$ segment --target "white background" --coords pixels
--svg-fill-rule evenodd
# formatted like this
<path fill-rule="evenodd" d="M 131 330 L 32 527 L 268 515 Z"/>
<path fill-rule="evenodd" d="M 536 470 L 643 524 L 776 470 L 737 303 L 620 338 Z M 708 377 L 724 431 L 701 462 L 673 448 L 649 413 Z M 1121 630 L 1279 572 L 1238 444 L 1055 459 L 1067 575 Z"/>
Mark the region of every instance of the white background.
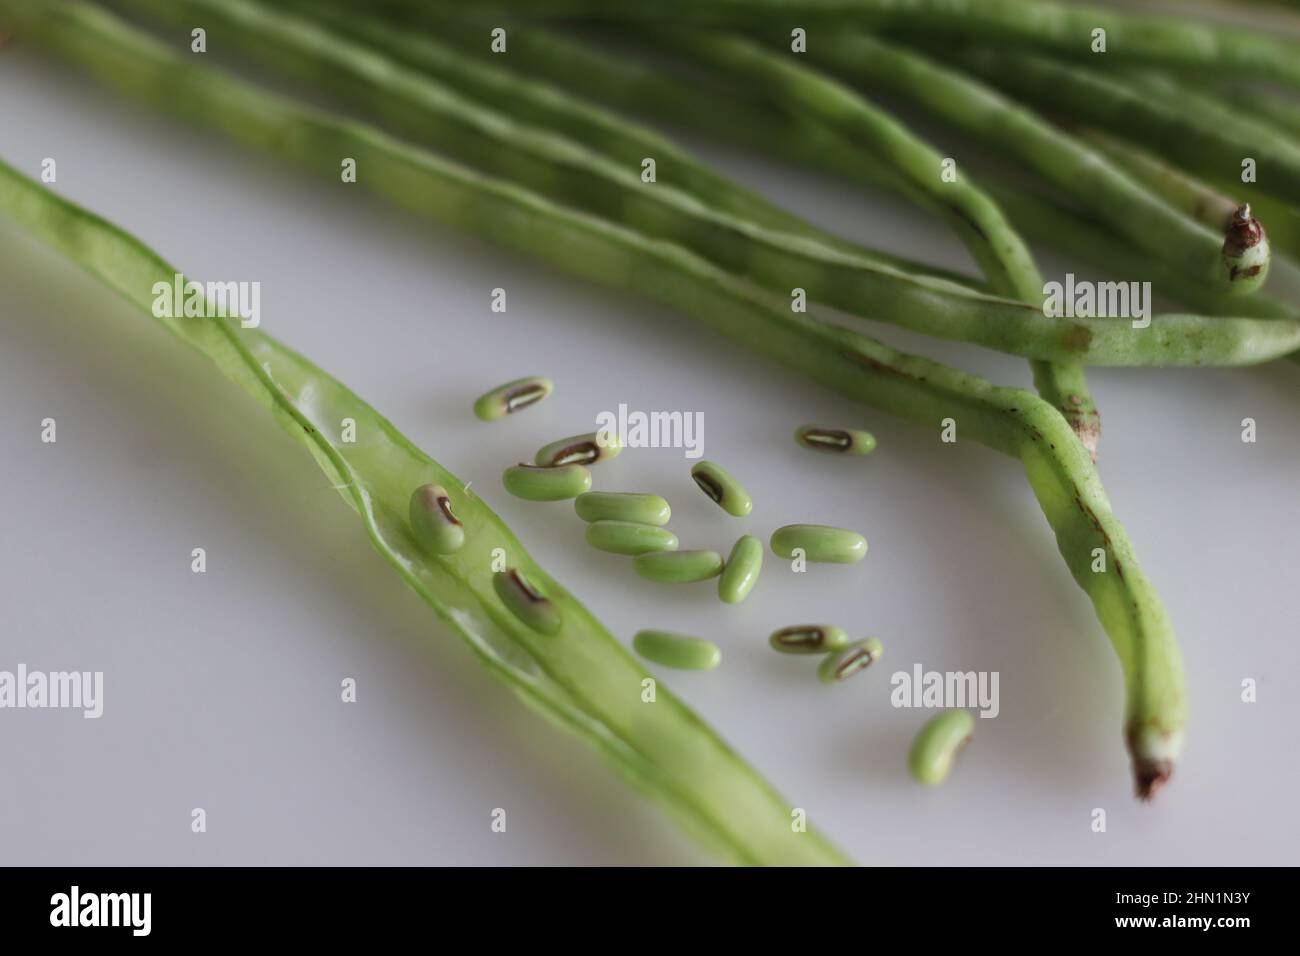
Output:
<path fill-rule="evenodd" d="M 662 676 L 840 846 L 864 864 L 1295 863 L 1300 849 L 1296 613 L 1300 367 L 1290 363 L 1237 371 L 1094 370 L 1091 379 L 1105 422 L 1101 468 L 1112 499 L 1170 610 L 1184 648 L 1190 709 L 1187 750 L 1173 781 L 1151 806 L 1134 801 L 1121 735 L 1120 667 L 1084 595 L 1071 581 L 1016 461 L 853 405 L 663 309 L 544 270 L 530 261 L 379 204 L 358 187 L 324 181 L 114 99 L 80 78 L 11 48 L 0 57 L 0 156 L 33 177 L 54 156 L 60 191 L 136 234 L 194 278 L 261 281 L 263 326 L 351 386 L 475 489 L 622 640 L 648 625 L 717 637 L 725 656 L 717 672 Z M 266 863 L 673 864 L 708 861 L 639 796 L 496 684 L 369 547 L 360 525 L 299 445 L 201 359 L 73 267 L 0 223 L 0 484 L 7 502 L 0 532 L 0 669 L 103 670 L 106 712 L 97 722 L 70 711 L 0 710 L 0 862 L 30 864 Z M 632 450 L 597 470 L 597 488 L 665 493 L 683 546 L 727 549 L 738 534 L 802 520 L 860 528 L 872 544 L 864 563 L 794 574 L 769 554 L 762 581 L 746 604 L 722 606 L 712 585 L 662 586 L 637 579 L 626 560 L 589 550 L 570 505 L 518 502 L 500 490 L 499 471 L 551 439 L 592 428 L 596 413 L 623 402 L 636 409 L 702 411 L 706 454 L 741 476 L 757 502 L 751 518 L 730 519 L 693 488 L 681 450 Z M 689 140 L 740 179 L 846 236 L 967 270 L 966 255 L 944 229 L 892 200 Z M 926 712 L 890 708 L 889 675 L 918 661 L 928 669 L 999 671 L 1001 716 L 982 721 L 947 786 L 923 791 L 906 777 L 905 753 Z M 886 660 L 842 687 L 819 685 L 814 661 L 772 654 L 765 637 L 775 627 L 814 619 L 884 640 Z M 530 372 L 553 377 L 551 400 L 501 424 L 478 423 L 469 404 L 485 388 Z M 790 432 L 805 420 L 868 427 L 880 441 L 869 460 L 831 460 L 794 447 Z M 1012 384 L 1029 384 L 1025 362 L 877 328 L 876 335 Z M 490 289 L 508 289 L 508 314 L 489 312 Z M 58 420 L 58 444 L 39 442 L 42 418 Z M 339 682 L 356 677 L 359 702 L 340 703 Z M 208 573 L 190 573 L 191 548 L 207 549 Z M 1242 679 L 1258 681 L 1259 703 L 1240 702 Z M 1241 443 L 1241 419 L 1258 421 L 1258 443 Z M 193 807 L 207 810 L 208 833 L 190 832 Z M 508 810 L 507 833 L 490 832 L 494 807 Z M 1107 833 L 1091 832 L 1093 808 L 1107 810 Z"/>

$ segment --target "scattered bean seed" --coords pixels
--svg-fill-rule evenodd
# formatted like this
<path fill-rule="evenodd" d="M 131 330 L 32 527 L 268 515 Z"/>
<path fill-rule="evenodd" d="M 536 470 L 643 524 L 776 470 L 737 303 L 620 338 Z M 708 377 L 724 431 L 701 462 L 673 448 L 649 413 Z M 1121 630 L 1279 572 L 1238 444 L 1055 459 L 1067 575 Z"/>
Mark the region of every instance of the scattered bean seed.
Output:
<path fill-rule="evenodd" d="M 611 520 L 599 520 L 588 524 L 585 537 L 589 545 L 597 549 L 617 554 L 638 555 L 650 552 L 673 551 L 678 548 L 678 538 L 665 528 L 625 521 Z"/>
<path fill-rule="evenodd" d="M 870 666 L 883 655 L 883 646 L 879 640 L 871 638 L 850 644 L 836 653 L 828 655 L 820 664 L 818 670 L 818 678 L 825 683 L 832 683 L 845 680 Z"/>
<path fill-rule="evenodd" d="M 618 520 L 658 526 L 666 525 L 671 515 L 671 510 L 666 500 L 656 494 L 613 492 L 586 492 L 575 499 L 575 511 L 582 520 L 589 522 L 604 520 Z"/>
<path fill-rule="evenodd" d="M 534 460 L 537 465 L 548 466 L 558 466 L 570 464 L 590 465 L 616 457 L 622 451 L 622 444 L 616 433 L 607 432 L 595 432 L 574 436 L 550 443 L 537 452 Z"/>
<path fill-rule="evenodd" d="M 771 536 L 770 545 L 774 553 L 785 558 L 793 558 L 795 549 L 801 549 L 808 561 L 828 563 L 855 563 L 863 559 L 867 551 L 867 541 L 861 534 L 845 529 L 819 525 L 796 524 L 779 527 Z"/>
<path fill-rule="evenodd" d="M 721 652 L 717 645 L 707 640 L 658 630 L 642 630 L 634 636 L 633 645 L 638 654 L 650 661 L 668 667 L 690 670 L 712 670 L 721 662 Z"/>
<path fill-rule="evenodd" d="M 553 501 L 570 499 L 589 490 L 591 483 L 591 473 L 585 466 L 575 464 L 552 467 L 520 463 L 505 470 L 503 474 L 503 485 L 511 494 L 523 499 L 537 501 Z"/>
<path fill-rule="evenodd" d="M 562 619 L 559 608 L 542 594 L 515 569 L 511 568 L 493 575 L 493 586 L 496 594 L 510 611 L 531 629 L 543 634 L 552 635 L 559 631 Z"/>
<path fill-rule="evenodd" d="M 769 641 L 771 647 L 780 652 L 790 654 L 805 654 L 830 653 L 844 650 L 849 644 L 848 635 L 843 629 L 828 625 L 805 624 L 786 627 L 771 634 Z"/>
<path fill-rule="evenodd" d="M 719 576 L 724 566 L 723 557 L 715 550 L 695 550 L 671 551 L 649 552 L 637 555 L 633 562 L 634 569 L 640 576 L 649 580 L 668 583 L 685 583 L 696 582 Z"/>
<path fill-rule="evenodd" d="M 876 446 L 876 441 L 873 435 L 863 430 L 830 428 L 830 427 L 809 424 L 798 427 L 795 434 L 795 439 L 799 444 L 815 450 L 853 456 L 863 456 L 872 452 Z"/>
<path fill-rule="evenodd" d="M 922 728 L 915 739 L 909 754 L 909 768 L 912 775 L 918 782 L 928 786 L 940 784 L 948 775 L 955 757 L 972 737 L 974 721 L 969 712 L 964 710 L 948 710 L 935 715 Z"/>
<path fill-rule="evenodd" d="M 706 460 L 696 463 L 691 470 L 692 478 L 706 495 L 731 515 L 741 517 L 748 515 L 752 508 L 752 500 L 742 485 L 724 469 L 712 462 Z"/>
<path fill-rule="evenodd" d="M 534 376 L 514 380 L 484 394 L 476 400 L 473 407 L 475 415 L 480 419 L 486 421 L 493 421 L 532 405 L 546 398 L 553 390 L 553 382 L 546 378 Z"/>
<path fill-rule="evenodd" d="M 752 535 L 745 535 L 737 540 L 726 562 L 719 581 L 719 596 L 722 601 L 733 604 L 743 601 L 755 585 L 762 567 L 763 549 L 761 541 Z"/>
<path fill-rule="evenodd" d="M 408 512 L 409 520 L 414 536 L 424 550 L 437 554 L 451 554 L 459 550 L 464 544 L 465 536 L 463 525 L 452 509 L 448 493 L 441 485 L 426 484 L 417 488 L 411 495 Z"/>

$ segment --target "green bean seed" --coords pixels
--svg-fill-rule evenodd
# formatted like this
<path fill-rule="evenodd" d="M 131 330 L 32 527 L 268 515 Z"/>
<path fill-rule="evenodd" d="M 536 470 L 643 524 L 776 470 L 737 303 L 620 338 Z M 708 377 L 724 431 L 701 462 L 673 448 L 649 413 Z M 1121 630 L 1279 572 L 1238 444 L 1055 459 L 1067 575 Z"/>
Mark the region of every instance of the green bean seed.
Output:
<path fill-rule="evenodd" d="M 737 540 L 726 562 L 719 581 L 719 596 L 722 601 L 732 604 L 742 602 L 754 587 L 761 571 L 763 555 L 763 546 L 759 539 L 751 535 L 745 535 Z"/>
<path fill-rule="evenodd" d="M 665 525 L 671 517 L 671 510 L 667 501 L 659 495 L 643 493 L 609 492 L 587 492 L 575 498 L 575 511 L 582 520 L 589 522 L 604 520 L 617 520 L 659 526 Z"/>
<path fill-rule="evenodd" d="M 486 421 L 496 420 L 535 404 L 550 395 L 553 390 L 553 383 L 547 378 L 534 376 L 514 380 L 484 394 L 476 400 L 473 407 L 475 415 L 480 419 Z"/>
<path fill-rule="evenodd" d="M 802 550 L 807 561 L 829 563 L 856 563 L 866 555 L 868 546 L 866 539 L 859 533 L 844 529 L 827 526 L 806 524 L 795 524 L 780 527 L 771 535 L 770 544 L 773 553 L 785 558 L 792 558 L 796 549 Z"/>
<path fill-rule="evenodd" d="M 658 630 L 642 630 L 634 636 L 633 645 L 638 654 L 650 661 L 668 667 L 689 670 L 710 670 L 716 668 L 721 660 L 721 652 L 717 645 L 707 640 Z"/>
<path fill-rule="evenodd" d="M 651 552 L 672 551 L 678 549 L 678 538 L 665 528 L 625 521 L 611 520 L 599 520 L 589 524 L 585 533 L 586 540 L 592 547 L 612 553 L 628 555 L 639 555 Z"/>
<path fill-rule="evenodd" d="M 820 664 L 818 670 L 818 679 L 825 683 L 833 683 L 845 680 L 870 666 L 883 655 L 883 646 L 879 640 L 871 638 L 850 644 L 838 652 L 828 655 Z"/>
<path fill-rule="evenodd" d="M 795 437 L 796 442 L 804 446 L 815 450 L 854 456 L 863 456 L 871 453 L 876 448 L 876 441 L 873 435 L 863 430 L 829 428 L 824 426 L 808 424 L 801 426 L 796 430 Z"/>
<path fill-rule="evenodd" d="M 459 550 L 464 544 L 465 536 L 463 525 L 452 509 L 448 493 L 441 485 L 426 484 L 419 487 L 412 493 L 409 504 L 409 520 L 414 536 L 423 549 L 434 554 L 451 554 Z"/>
<path fill-rule="evenodd" d="M 546 445 L 536 453 L 534 461 L 537 465 L 548 466 L 558 466 L 570 464 L 590 465 L 616 457 L 622 450 L 621 442 L 616 433 L 602 431 L 573 436 Z"/>
<path fill-rule="evenodd" d="M 559 631 L 562 619 L 559 608 L 542 594 L 516 569 L 512 568 L 493 574 L 493 586 L 496 594 L 511 612 L 531 629 L 543 634 L 552 635 Z"/>
<path fill-rule="evenodd" d="M 585 466 L 575 464 L 552 467 L 521 463 L 506 469 L 503 475 L 503 485 L 511 494 L 523 499 L 537 501 L 553 501 L 570 499 L 589 490 L 591 485 L 591 473 Z"/>
<path fill-rule="evenodd" d="M 922 728 L 915 739 L 909 754 L 909 768 L 912 775 L 918 782 L 928 786 L 934 786 L 944 781 L 948 775 L 955 757 L 972 737 L 974 721 L 969 712 L 964 710 L 948 710 L 935 715 Z"/>
<path fill-rule="evenodd" d="M 723 557 L 715 550 L 689 550 L 645 552 L 634 557 L 633 566 L 637 574 L 648 580 L 669 583 L 685 583 L 696 582 L 719 576 L 724 566 Z"/>
<path fill-rule="evenodd" d="M 769 643 L 772 648 L 780 652 L 790 654 L 805 654 L 830 653 L 844 650 L 849 644 L 848 635 L 843 629 L 828 625 L 805 624 L 787 627 L 770 634 Z"/>
<path fill-rule="evenodd" d="M 737 517 L 747 516 L 752 509 L 752 500 L 742 485 L 724 469 L 712 462 L 706 460 L 696 463 L 691 470 L 691 476 L 704 493 L 728 513 Z"/>

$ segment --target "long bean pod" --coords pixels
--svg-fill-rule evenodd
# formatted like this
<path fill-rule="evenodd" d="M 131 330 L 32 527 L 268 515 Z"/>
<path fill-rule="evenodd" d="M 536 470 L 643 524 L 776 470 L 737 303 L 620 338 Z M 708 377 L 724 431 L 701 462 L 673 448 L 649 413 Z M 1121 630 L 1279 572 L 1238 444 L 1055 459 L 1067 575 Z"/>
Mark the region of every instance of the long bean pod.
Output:
<path fill-rule="evenodd" d="M 833 865 L 845 860 L 818 833 L 792 834 L 787 803 L 678 698 L 659 684 L 654 705 L 644 704 L 636 690 L 649 675 L 588 611 L 541 568 L 499 518 L 453 474 L 423 453 L 345 386 L 258 329 L 240 327 L 237 319 L 158 317 L 168 330 L 212 360 L 219 370 L 272 412 L 277 423 L 307 448 L 338 491 L 360 517 L 374 547 L 495 674 L 531 704 L 588 743 L 617 770 L 661 804 L 698 839 L 730 862 Z M 133 305 L 152 315 L 156 281 L 170 288 L 179 272 L 136 239 L 0 164 L 0 212 L 94 275 Z M 451 490 L 465 542 L 451 555 L 430 554 L 422 548 L 405 517 L 411 491 L 430 482 Z M 538 634 L 509 612 L 493 588 L 493 551 L 506 553 L 513 569 L 542 591 L 561 619 L 554 633 Z M 337 423 L 346 415 L 366 434 L 363 441 L 343 441 Z"/>
<path fill-rule="evenodd" d="M 564 264 L 600 282 L 609 274 L 598 257 L 580 264 L 538 232 L 512 228 L 526 206 L 544 205 L 550 222 L 597 237 L 609 230 L 609 220 L 566 209 L 397 140 L 369 126 L 333 117 L 196 63 L 96 7 L 77 2 L 37 3 L 33 0 L 0 0 L 0 9 L 40 11 L 30 23 L 32 40 L 88 70 L 105 83 L 190 121 L 208 124 L 239 141 L 271 151 L 337 180 L 341 158 L 350 157 L 378 174 L 358 177 L 358 185 L 497 242 Z M 675 194 L 658 208 L 695 209 L 705 219 L 724 226 L 711 248 L 723 260 L 762 258 L 741 273 L 778 289 L 819 287 L 827 300 L 872 316 L 941 338 L 972 342 L 1026 358 L 1089 365 L 1240 365 L 1272 360 L 1300 347 L 1300 324 L 1244 318 L 1170 314 L 1153 317 L 1148 328 L 1133 328 L 1129 318 L 1048 318 L 1040 306 L 987 295 L 953 284 L 846 257 L 802 237 L 770 233 L 752 224 L 713 213 L 688 195 Z M 676 256 L 677 247 L 653 245 L 658 256 Z M 580 175 L 572 185 L 578 193 L 594 191 Z M 633 199 L 616 204 L 621 212 L 631 211 Z M 734 238 L 753 239 L 753 245 L 735 245 Z M 641 190 L 668 197 L 670 189 Z M 417 194 L 408 188 L 413 181 L 423 184 Z M 578 147 L 563 147 L 577 158 Z"/>
<path fill-rule="evenodd" d="M 606 0 L 478 0 L 477 11 L 504 10 L 539 18 L 583 16 L 603 20 L 656 20 L 674 23 L 695 22 L 745 28 L 768 22 L 790 27 L 829 22 L 841 27 L 851 25 L 908 36 L 941 35 L 963 40 L 988 42 L 1001 48 L 1018 47 L 1049 50 L 1056 55 L 1098 62 L 1095 30 L 1105 30 L 1105 59 L 1189 71 L 1213 70 L 1300 87 L 1300 43 L 1270 34 L 1187 18 L 1136 13 L 1117 8 L 1051 0 L 657 0 L 653 3 L 610 3 Z M 418 16 L 423 5 L 404 0 L 365 0 L 402 16 Z"/>
<path fill-rule="evenodd" d="M 1182 744 L 1185 705 L 1180 659 L 1171 624 L 1108 501 L 1089 455 L 1054 408 L 1028 391 L 1000 387 L 925 359 L 901 354 L 865 336 L 772 305 L 766 297 L 689 252 L 565 210 L 514 187 L 490 183 L 355 124 L 329 121 L 312 111 L 293 108 L 263 90 L 185 62 L 94 8 L 78 5 L 40 8 L 41 16 L 25 24 L 51 48 L 93 69 L 105 79 L 177 110 L 188 118 L 212 122 L 228 134 L 335 173 L 337 156 L 355 156 L 375 174 L 364 178 L 390 200 L 463 227 L 476 229 L 571 272 L 657 299 L 851 398 L 931 427 L 947 416 L 959 422 L 965 436 L 1020 459 L 1069 568 L 1090 598 L 1120 658 L 1126 685 L 1124 729 L 1140 796 L 1149 796 L 1169 777 Z M 16 11 L 14 0 L 0 0 L 0 13 Z M 411 488 L 429 479 L 422 477 L 403 489 L 403 508 Z M 1097 553 L 1106 557 L 1103 571 L 1094 571 Z"/>

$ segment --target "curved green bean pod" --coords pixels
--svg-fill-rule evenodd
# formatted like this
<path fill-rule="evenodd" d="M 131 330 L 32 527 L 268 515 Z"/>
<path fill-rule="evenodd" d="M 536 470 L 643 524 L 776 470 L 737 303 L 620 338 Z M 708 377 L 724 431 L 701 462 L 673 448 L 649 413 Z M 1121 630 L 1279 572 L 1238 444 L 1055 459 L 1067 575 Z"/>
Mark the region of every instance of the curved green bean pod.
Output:
<path fill-rule="evenodd" d="M 466 99 L 430 77 L 402 67 L 349 40 L 306 21 L 245 0 L 119 0 L 127 7 L 189 22 L 201 14 L 211 37 L 220 37 L 264 59 L 270 65 L 322 81 L 361 107 L 376 108 L 407 137 L 466 163 L 520 183 L 556 199 L 623 222 L 658 237 L 682 243 L 732 271 L 741 272 L 785 295 L 798 286 L 810 296 L 859 315 L 868 310 L 868 299 L 854 291 L 858 271 L 870 272 L 871 283 L 897 278 L 901 273 L 874 253 L 861 254 L 850 243 L 838 243 L 839 252 L 810 237 L 790 242 L 794 234 L 773 231 L 751 219 L 738 218 L 663 180 L 650 187 L 639 178 L 640 158 L 629 164 L 618 164 L 574 141 L 520 123 Z M 969 290 L 938 279 L 924 280 L 960 295 Z M 837 280 L 834 269 L 848 269 L 848 281 Z"/>
<path fill-rule="evenodd" d="M 655 157 L 663 180 L 718 209 L 776 231 L 806 236 L 843 253 L 886 264 L 900 270 L 970 284 L 970 278 L 845 240 L 768 201 L 765 197 L 735 183 L 665 136 L 557 87 L 521 76 L 494 63 L 479 60 L 430 35 L 399 29 L 375 17 L 348 15 L 323 0 L 289 0 L 294 12 L 346 37 L 353 37 L 406 67 L 426 75 L 522 123 L 552 130 L 630 168 L 637 168 L 645 157 Z M 444 21 L 440 34 L 462 36 Z M 168 4 L 170 17 L 176 18 L 174 5 Z M 150 1 L 147 6 L 157 11 L 158 3 Z"/>
<path fill-rule="evenodd" d="M 465 484 L 410 443 L 387 420 L 339 382 L 259 330 L 239 328 L 238 321 L 209 318 L 159 318 L 167 329 L 211 359 L 220 371 L 271 411 L 279 425 L 306 447 L 349 505 L 358 513 L 375 548 L 452 629 L 466 640 L 483 663 L 528 702 L 588 743 L 619 772 L 657 801 L 708 847 L 734 863 L 835 864 L 846 862 L 817 832 L 791 833 L 788 804 L 681 701 L 660 684 L 653 705 L 643 703 L 636 690 L 649 675 L 583 606 L 544 571 L 482 500 L 468 492 L 452 491 L 466 540 L 454 555 L 431 555 L 422 549 L 405 518 L 411 490 L 429 483 L 460 490 Z M 171 285 L 177 271 L 132 237 L 0 164 L 0 211 L 105 283 L 132 304 L 150 314 L 156 280 Z M 493 587 L 493 550 L 502 548 L 515 568 L 543 592 L 560 615 L 555 633 L 535 633 L 505 606 Z M 346 414 L 368 435 L 363 442 L 342 442 L 336 423 Z"/>
<path fill-rule="evenodd" d="M 611 3 L 606 0 L 478 0 L 476 11 L 503 9 L 534 17 L 587 16 L 596 19 L 652 19 L 678 23 L 691 21 L 747 28 L 764 23 L 799 26 L 821 23 L 840 29 L 853 25 L 907 36 L 944 34 L 967 42 L 981 40 L 1004 48 L 1017 46 L 1049 50 L 1056 54 L 1095 62 L 1101 58 L 1092 52 L 1093 30 L 1105 28 L 1107 42 L 1105 59 L 1192 71 L 1215 70 L 1300 87 L 1300 44 L 1268 34 L 1179 16 L 1133 13 L 1116 8 L 1038 0 L 657 0 L 653 3 Z M 402 0 L 377 0 L 376 4 L 403 16 L 419 5 Z"/>
<path fill-rule="evenodd" d="M 332 117 L 192 61 L 101 10 L 78 3 L 34 4 L 32 0 L 0 0 L 0 9 L 42 11 L 31 23 L 33 41 L 81 65 L 105 83 L 189 120 L 206 124 L 244 143 L 271 151 L 337 180 L 340 158 L 349 156 L 371 172 L 356 183 L 403 205 L 510 247 L 529 252 L 595 280 L 608 282 L 611 271 L 600 254 L 581 260 L 556 235 L 572 232 L 586 236 L 586 243 L 618 245 L 626 231 L 607 221 L 559 206 L 512 185 L 483 176 L 358 123 Z M 859 312 L 867 302 L 870 316 L 942 338 L 971 342 L 1032 359 L 1112 366 L 1256 364 L 1300 348 L 1300 324 L 1252 319 L 1173 314 L 1153 317 L 1149 328 L 1133 329 L 1128 318 L 1048 318 L 1039 306 L 986 295 L 949 283 L 851 259 L 804 238 L 767 232 L 750 223 L 710 214 L 734 236 L 756 240 L 747 247 L 719 241 L 720 259 L 761 255 L 762 261 L 741 274 L 764 277 L 773 288 L 816 287 Z M 652 241 L 647 245 L 659 259 L 672 259 L 686 250 Z M 674 201 L 710 216 L 699 202 L 679 193 Z M 639 268 L 618 280 L 640 288 Z M 574 188 L 591 191 L 591 184 L 580 177 Z M 522 230 L 517 224 L 536 220 L 540 225 Z M 665 197 L 670 189 L 647 190 Z"/>
<path fill-rule="evenodd" d="M 1181 664 L 1171 626 L 1156 593 L 1139 568 L 1131 542 L 1113 514 L 1089 455 L 1054 408 L 1028 391 L 1003 388 L 927 360 L 897 352 L 865 336 L 774 306 L 766 296 L 687 251 L 560 208 L 518 188 L 490 182 L 352 123 L 340 123 L 290 105 L 263 90 L 185 62 L 95 9 L 80 6 L 49 8 L 31 24 L 51 48 L 92 68 L 104 79 L 250 143 L 265 146 L 336 176 L 336 157 L 353 156 L 372 169 L 362 180 L 399 204 L 489 236 L 574 273 L 658 300 L 854 399 L 931 427 L 947 416 L 960 421 L 964 436 L 1021 459 L 1071 572 L 1090 598 L 1119 655 L 1126 681 L 1125 735 L 1132 755 L 1139 793 L 1147 797 L 1168 777 L 1181 746 L 1184 718 Z M 1095 548 L 1106 556 L 1105 571 L 1092 572 Z M 12 0 L 0 0 L 0 12 L 14 9 Z M 548 577 L 538 579 L 551 596 Z"/>

